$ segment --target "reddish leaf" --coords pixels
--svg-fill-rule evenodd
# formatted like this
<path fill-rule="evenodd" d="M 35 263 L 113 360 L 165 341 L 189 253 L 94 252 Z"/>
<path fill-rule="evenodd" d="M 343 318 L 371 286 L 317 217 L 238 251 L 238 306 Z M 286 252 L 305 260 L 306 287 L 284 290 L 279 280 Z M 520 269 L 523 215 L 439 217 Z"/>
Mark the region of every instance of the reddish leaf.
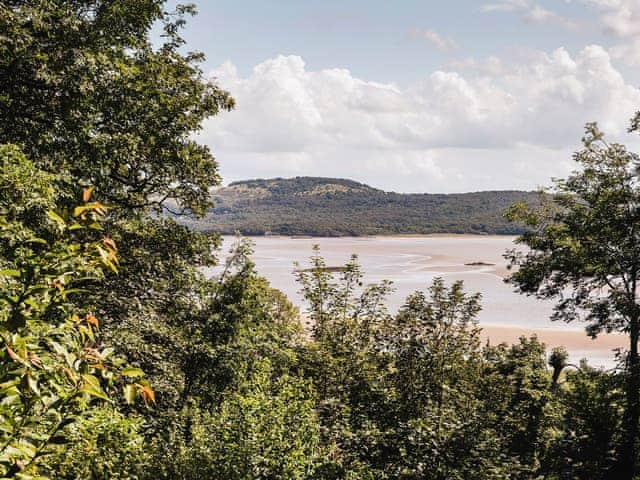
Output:
<path fill-rule="evenodd" d="M 106 236 L 105 236 L 102 241 L 105 245 L 115 251 L 117 251 L 117 248 L 115 243 L 110 237 Z"/>
<path fill-rule="evenodd" d="M 84 203 L 88 202 L 95 187 L 93 186 L 91 186 L 89 187 L 83 191 L 82 199 Z"/>
<path fill-rule="evenodd" d="M 97 318 L 93 315 L 91 314 L 87 314 L 85 319 L 87 323 L 96 327 L 99 327 L 99 322 Z"/>
<path fill-rule="evenodd" d="M 151 401 L 149 402 L 155 403 L 155 394 L 151 387 L 147 386 L 142 386 L 142 395 L 146 403 L 147 402 Z"/>
<path fill-rule="evenodd" d="M 35 367 L 39 369 L 42 368 L 42 360 L 32 352 L 30 352 L 29 355 L 29 360 L 31 364 Z"/>

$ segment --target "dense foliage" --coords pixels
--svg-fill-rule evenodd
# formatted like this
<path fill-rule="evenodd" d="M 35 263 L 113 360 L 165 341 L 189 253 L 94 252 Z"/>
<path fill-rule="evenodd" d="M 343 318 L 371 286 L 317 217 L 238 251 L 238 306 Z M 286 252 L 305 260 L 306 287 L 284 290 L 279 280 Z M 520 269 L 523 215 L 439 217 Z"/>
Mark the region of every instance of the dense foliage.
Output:
<path fill-rule="evenodd" d="M 347 236 L 398 234 L 466 233 L 481 234 L 517 234 L 523 231 L 522 225 L 507 221 L 502 214 L 512 204 L 523 200 L 531 202 L 537 201 L 535 193 L 518 191 L 498 191 L 456 194 L 403 194 L 383 191 L 350 180 L 309 177 L 297 177 L 290 179 L 254 180 L 234 183 L 214 193 L 215 206 L 204 218 L 190 223 L 195 229 L 233 234 L 238 231 L 246 235 L 262 235 L 266 233 L 285 235 Z"/>
<path fill-rule="evenodd" d="M 316 326 L 309 348 L 307 372 L 314 378 L 324 441 L 337 453 L 316 472 L 317 478 L 464 479 L 604 478 L 611 463 L 611 449 L 617 444 L 623 399 L 617 374 L 590 369 L 585 363 L 576 371 L 567 371 L 566 352 L 554 351 L 547 368 L 545 348 L 534 338 L 522 338 L 517 345 L 481 345 L 475 317 L 480 307 L 480 296 L 465 294 L 459 281 L 449 286 L 437 278 L 426 292 L 415 292 L 395 315 L 388 314 L 383 301 L 392 285 L 385 283 L 361 288 L 361 273 L 355 261 L 346 266 L 340 278 L 333 277 L 316 251 L 310 269 L 298 274 Z"/>
<path fill-rule="evenodd" d="M 14 146 L 0 146 L 0 155 L 0 321 L 0 476 L 31 478 L 31 474 L 46 469 L 45 456 L 62 452 L 59 445 L 72 442 L 69 430 L 95 413 L 95 400 L 112 401 L 114 387 L 121 386 L 126 400 L 131 403 L 139 394 L 148 402 L 154 401 L 154 392 L 144 380 L 141 369 L 124 366 L 122 360 L 113 357 L 113 348 L 102 347 L 97 338 L 99 320 L 91 312 L 83 311 L 73 300 L 85 293 L 92 283 L 100 283 L 106 270 L 117 271 L 116 245 L 109 237 L 100 237 L 92 241 L 90 231 L 99 232 L 105 211 L 99 202 L 90 202 L 91 189 L 84 192 L 84 205 L 76 207 L 71 214 L 55 211 L 54 192 L 50 185 L 53 176 L 40 171 Z M 28 226 L 38 221 L 40 235 Z"/>
<path fill-rule="evenodd" d="M 476 317 L 482 301 L 457 282 L 448 286 L 441 278 L 408 297 L 399 312 L 389 312 L 385 304 L 393 283 L 364 285 L 356 256 L 343 269 L 329 270 L 317 249 L 297 275 L 314 328 L 303 330 L 298 309 L 254 270 L 249 243 L 239 240 L 223 265 L 217 265 L 218 237 L 188 229 L 160 212 L 165 209 L 203 215 L 211 206 L 211 190 L 219 180 L 214 158 L 193 136 L 204 118 L 234 106 L 231 97 L 201 74 L 198 54 L 185 54 L 179 32 L 190 6 L 166 13 L 162 0 L 0 1 L 0 478 L 187 480 L 311 479 L 558 480 L 621 478 L 635 474 L 637 431 L 633 419 L 637 392 L 633 348 L 634 303 L 619 288 L 632 278 L 612 260 L 635 266 L 634 220 L 626 214 L 636 209 L 634 170 L 623 168 L 637 161 L 618 146 L 596 149 L 590 140 L 582 157 L 592 159 L 588 176 L 567 179 L 569 192 L 585 186 L 583 197 L 559 196 L 560 214 L 521 238 L 533 249 L 513 278 L 523 291 L 576 293 L 559 304 L 558 313 L 571 316 L 574 307 L 587 308 L 596 328 L 629 330 L 632 341 L 628 364 L 609 372 L 568 364 L 566 351 L 556 349 L 547 360 L 546 348 L 533 336 L 513 345 L 481 345 Z M 436 231 L 513 232 L 522 227 L 505 225 L 497 212 L 524 195 L 516 191 L 457 196 L 399 196 L 343 180 L 299 179 L 238 184 L 237 214 L 262 215 L 260 229 L 272 228 L 286 209 L 322 212 L 314 227 L 292 225 L 280 233 L 360 233 Z M 598 231 L 601 246 L 628 255 L 614 258 L 569 234 L 572 222 Z M 613 282 L 597 301 L 583 294 L 606 280 Z M 247 191 L 274 211 L 256 210 L 241 198 Z M 149 34 L 154 25 L 165 28 L 161 44 L 153 46 Z M 538 227 L 531 211 L 522 220 Z M 598 158 L 618 158 L 599 167 Z M 609 188 L 590 189 L 596 180 Z M 216 267 L 209 278 L 202 267 Z"/>

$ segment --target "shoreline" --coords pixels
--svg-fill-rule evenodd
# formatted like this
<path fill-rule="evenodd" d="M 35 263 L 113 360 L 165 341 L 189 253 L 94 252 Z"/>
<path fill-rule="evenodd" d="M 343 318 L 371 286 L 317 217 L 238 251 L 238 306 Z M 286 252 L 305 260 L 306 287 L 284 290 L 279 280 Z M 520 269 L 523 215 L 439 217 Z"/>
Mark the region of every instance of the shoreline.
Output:
<path fill-rule="evenodd" d="M 569 350 L 610 353 L 617 348 L 626 348 L 627 339 L 625 334 L 609 333 L 601 333 L 595 340 L 588 336 L 584 330 L 579 330 L 555 328 L 531 328 L 516 326 L 480 324 L 479 326 L 482 330 L 480 335 L 484 342 L 488 341 L 492 344 L 506 343 L 511 344 L 517 343 L 521 336 L 530 337 L 534 335 L 550 349 L 561 345 Z"/>
<path fill-rule="evenodd" d="M 408 233 L 391 233 L 387 234 L 355 235 L 332 236 L 303 234 L 297 235 L 267 234 L 240 234 L 241 237 L 248 238 L 265 238 L 298 240 L 321 239 L 365 239 L 412 238 L 472 238 L 476 239 L 487 238 L 498 238 L 502 239 L 509 238 L 517 238 L 519 234 L 510 233 L 500 234 L 468 233 L 434 233 L 422 234 L 418 233 L 414 234 Z M 210 231 L 206 231 L 202 233 L 213 234 L 218 234 L 223 237 L 235 237 L 235 234 Z"/>

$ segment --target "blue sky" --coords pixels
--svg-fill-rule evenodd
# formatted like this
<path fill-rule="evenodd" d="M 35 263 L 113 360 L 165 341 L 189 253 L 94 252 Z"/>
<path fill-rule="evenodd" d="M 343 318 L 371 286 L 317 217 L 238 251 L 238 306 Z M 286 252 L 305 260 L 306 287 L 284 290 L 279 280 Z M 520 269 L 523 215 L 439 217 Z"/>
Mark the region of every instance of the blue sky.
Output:
<path fill-rule="evenodd" d="M 552 22 L 547 24 L 528 21 L 511 12 L 484 12 L 483 6 L 492 3 L 475 0 L 400 1 L 364 0 L 353 1 L 282 0 L 222 0 L 195 2 L 200 15 L 190 20 L 185 34 L 189 47 L 206 52 L 208 68 L 213 68 L 226 60 L 231 60 L 244 75 L 262 61 L 280 54 L 301 55 L 312 70 L 339 67 L 348 68 L 356 76 L 378 81 L 403 83 L 414 81 L 447 64 L 452 59 L 463 57 L 510 56 L 520 47 L 548 51 L 563 45 L 570 51 L 576 51 L 588 43 L 611 44 L 611 39 L 602 33 L 595 9 L 562 1 L 547 1 L 539 3 L 581 24 L 582 28 L 573 30 L 560 27 Z M 411 34 L 416 29 L 432 29 L 442 36 L 453 39 L 459 47 L 450 52 L 441 52 L 427 41 Z"/>
<path fill-rule="evenodd" d="M 264 176 L 325 175 L 355 178 L 392 191 L 465 191 L 485 189 L 532 188 L 547 183 L 550 175 L 564 175 L 571 169 L 570 152 L 578 146 L 583 123 L 600 119 L 614 138 L 634 143 L 623 134 L 629 117 L 640 104 L 640 28 L 640 0 L 492 0 L 408 1 L 224 0 L 195 2 L 200 13 L 189 21 L 184 33 L 189 48 L 206 53 L 205 71 L 238 98 L 237 111 L 209 120 L 201 137 L 216 152 L 226 181 Z"/>

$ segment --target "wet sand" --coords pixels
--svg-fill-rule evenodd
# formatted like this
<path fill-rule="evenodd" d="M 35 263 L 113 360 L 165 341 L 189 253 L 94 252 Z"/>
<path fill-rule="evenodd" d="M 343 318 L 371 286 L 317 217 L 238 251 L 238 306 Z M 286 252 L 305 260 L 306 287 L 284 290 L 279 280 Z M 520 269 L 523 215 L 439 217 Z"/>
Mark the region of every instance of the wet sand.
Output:
<path fill-rule="evenodd" d="M 565 347 L 570 354 L 571 362 L 576 363 L 582 359 L 587 359 L 591 366 L 610 368 L 615 365 L 615 351 L 619 349 L 624 350 L 628 343 L 627 336 L 620 334 L 601 334 L 595 339 L 590 338 L 584 331 L 539 328 L 535 329 L 528 329 L 524 328 L 486 325 L 482 325 L 481 339 L 493 345 L 501 343 L 516 344 L 522 336 L 529 338 L 534 335 L 547 347 L 547 351 L 560 346 Z"/>
<path fill-rule="evenodd" d="M 504 342 L 509 343 L 516 343 L 521 336 L 529 337 L 535 335 L 550 348 L 558 346 L 563 346 L 571 350 L 603 352 L 607 352 L 617 348 L 625 348 L 628 340 L 625 335 L 617 334 L 601 334 L 595 340 L 588 336 L 585 332 L 572 330 L 550 329 L 538 328 L 540 329 L 530 329 L 515 327 L 511 327 L 487 325 L 483 325 L 481 335 L 484 341 L 489 340 L 491 344 Z"/>

